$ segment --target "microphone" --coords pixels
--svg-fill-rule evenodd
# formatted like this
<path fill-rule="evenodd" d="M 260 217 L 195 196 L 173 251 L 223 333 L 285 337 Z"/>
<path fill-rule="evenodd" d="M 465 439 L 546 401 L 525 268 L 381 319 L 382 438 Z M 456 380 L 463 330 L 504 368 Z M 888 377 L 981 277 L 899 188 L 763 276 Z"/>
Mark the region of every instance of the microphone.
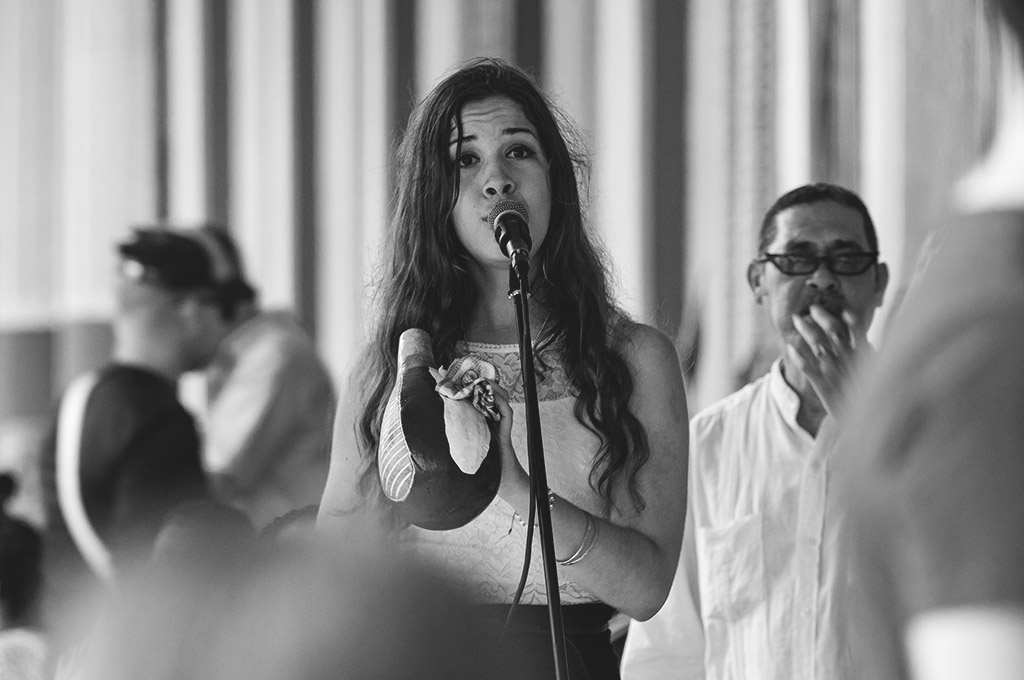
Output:
<path fill-rule="evenodd" d="M 507 257 L 512 258 L 519 252 L 522 256 L 528 257 L 532 242 L 528 225 L 529 214 L 527 208 L 519 202 L 506 199 L 498 202 L 489 213 L 488 220 L 492 228 L 496 240 L 501 250 Z"/>
<path fill-rule="evenodd" d="M 384 493 L 407 522 L 427 529 L 446 530 L 462 527 L 482 512 L 494 500 L 500 481 L 500 455 L 497 444 L 484 419 L 468 402 L 453 402 L 437 392 L 437 381 L 430 370 L 437 370 L 429 334 L 422 329 L 412 328 L 403 332 L 399 338 L 398 369 L 395 386 L 385 406 L 377 455 L 378 472 Z M 467 442 L 477 448 L 469 463 L 463 453 Z"/>

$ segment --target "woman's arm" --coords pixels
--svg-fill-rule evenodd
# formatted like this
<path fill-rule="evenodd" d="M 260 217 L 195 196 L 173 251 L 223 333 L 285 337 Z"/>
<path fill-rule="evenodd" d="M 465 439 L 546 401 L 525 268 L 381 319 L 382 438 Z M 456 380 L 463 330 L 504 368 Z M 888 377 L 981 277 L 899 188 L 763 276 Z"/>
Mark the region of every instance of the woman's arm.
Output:
<path fill-rule="evenodd" d="M 637 680 L 653 678 L 676 678 L 680 680 L 705 680 L 704 657 L 705 639 L 700 610 L 699 579 L 694 528 L 692 517 L 692 495 L 688 495 L 686 524 L 684 532 L 682 552 L 674 582 L 665 603 L 656 615 L 646 621 L 631 621 L 623 652 L 620 672 L 623 680 Z"/>
<path fill-rule="evenodd" d="M 607 520 L 592 515 L 558 496 L 551 510 L 556 559 L 565 560 L 577 553 L 587 534 L 596 531 L 591 550 L 578 563 L 563 567 L 571 578 L 596 597 L 636 619 L 645 620 L 658 611 L 670 590 L 679 557 L 685 516 L 688 439 L 688 417 L 684 388 L 677 353 L 668 338 L 652 327 L 635 324 L 622 351 L 635 385 L 628 407 L 644 427 L 651 453 L 637 480 L 646 507 L 639 513 L 633 508 L 625 479 L 617 480 L 615 493 L 618 505 Z M 525 517 L 529 509 L 529 479 L 516 459 L 511 440 L 511 413 L 504 390 L 495 388 L 503 418 L 499 433 L 503 456 L 503 476 L 499 495 Z M 578 473 L 586 479 L 591 471 L 583 468 Z M 588 533 L 588 514 L 593 525 Z"/>

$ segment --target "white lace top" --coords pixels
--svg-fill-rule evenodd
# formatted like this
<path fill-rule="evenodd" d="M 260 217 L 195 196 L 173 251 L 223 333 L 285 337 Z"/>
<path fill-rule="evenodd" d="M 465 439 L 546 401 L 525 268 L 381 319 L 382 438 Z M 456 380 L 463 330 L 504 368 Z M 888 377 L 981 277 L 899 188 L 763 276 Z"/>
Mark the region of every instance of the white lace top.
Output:
<path fill-rule="evenodd" d="M 526 528 L 514 518 L 514 509 L 498 497 L 482 514 L 464 527 L 447 531 L 433 531 L 411 526 L 403 532 L 402 542 L 429 563 L 437 565 L 454 578 L 468 596 L 481 603 L 500 604 L 511 602 L 520 579 L 525 551 Z M 542 357 L 549 367 L 543 379 L 536 382 L 548 484 L 558 496 L 597 516 L 605 516 L 602 501 L 588 484 L 593 457 L 599 448 L 599 438 L 578 422 L 573 413 L 575 399 L 566 382 L 564 372 L 551 352 L 543 352 Z M 513 414 L 512 439 L 518 457 L 525 469 L 529 470 L 526 440 L 525 409 L 518 346 L 465 342 L 463 349 L 492 363 L 498 369 L 499 383 L 509 391 Z M 522 604 L 543 604 L 547 603 L 539 530 L 535 530 L 529 577 L 521 600 Z M 560 599 L 562 604 L 593 602 L 598 600 L 567 578 L 559 567 Z M 556 552 L 564 554 L 570 551 L 563 549 Z"/>

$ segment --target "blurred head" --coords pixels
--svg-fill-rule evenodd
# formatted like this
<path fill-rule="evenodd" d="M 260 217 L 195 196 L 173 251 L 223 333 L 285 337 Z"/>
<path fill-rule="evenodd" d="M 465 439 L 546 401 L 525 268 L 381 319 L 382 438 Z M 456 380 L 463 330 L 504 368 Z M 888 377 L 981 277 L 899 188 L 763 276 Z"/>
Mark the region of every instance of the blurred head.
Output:
<path fill-rule="evenodd" d="M 312 535 L 315 529 L 319 506 L 315 504 L 292 510 L 281 516 L 276 518 L 260 530 L 259 537 L 260 542 L 265 545 L 290 545 L 294 542 L 298 543 L 303 541 Z"/>
<path fill-rule="evenodd" d="M 237 248 L 227 231 L 217 225 L 189 229 L 154 226 L 137 228 L 130 239 L 119 244 L 120 272 L 118 287 L 118 310 L 115 327 L 118 345 L 134 347 L 151 347 L 155 353 L 164 355 L 182 371 L 199 369 L 209 362 L 218 343 L 237 322 L 250 314 L 256 292 L 246 281 Z"/>
<path fill-rule="evenodd" d="M 17 484 L 11 474 L 0 474 L 0 629 L 33 624 L 43 580 L 42 571 L 42 540 L 39 532 L 26 522 L 8 515 L 5 507 L 15 493 Z"/>
<path fill-rule="evenodd" d="M 263 680 L 406 679 L 468 680 L 495 676 L 480 665 L 485 648 L 471 611 L 445 581 L 417 567 L 404 555 L 374 547 L 355 538 L 339 550 L 311 544 L 297 545 L 291 550 L 262 552 L 210 586 L 192 583 L 179 572 L 155 571 L 140 574 L 122 587 L 122 594 L 103 615 L 81 669 L 81 680 L 126 680 L 143 677 L 153 680 L 188 678 L 195 680 Z"/>
<path fill-rule="evenodd" d="M 249 559 L 256 540 L 256 531 L 246 514 L 237 508 L 213 500 L 200 500 L 182 503 L 169 513 L 155 539 L 153 549 L 153 561 L 158 565 L 179 568 L 213 570 L 228 569 Z"/>
<path fill-rule="evenodd" d="M 799 341 L 799 334 L 793 325 L 792 316 L 808 316 L 810 305 L 819 305 L 836 317 L 848 311 L 857 321 L 852 331 L 859 338 L 863 337 L 871 323 L 875 309 L 881 304 L 888 281 L 888 268 L 877 261 L 877 240 L 873 224 L 864 204 L 852 191 L 831 184 L 815 184 L 798 188 L 784 195 L 767 211 L 762 226 L 757 258 L 748 267 L 748 281 L 758 303 L 766 306 L 770 321 L 783 341 Z"/>
<path fill-rule="evenodd" d="M 206 225 L 195 228 L 181 228 L 159 225 L 136 227 L 131 238 L 119 244 L 118 250 L 122 259 L 122 272 L 126 278 L 170 291 L 204 296 L 206 301 L 216 306 L 224 320 L 229 321 L 235 318 L 243 305 L 255 301 L 255 291 L 245 279 L 244 267 L 236 244 L 228 231 L 220 225 Z"/>

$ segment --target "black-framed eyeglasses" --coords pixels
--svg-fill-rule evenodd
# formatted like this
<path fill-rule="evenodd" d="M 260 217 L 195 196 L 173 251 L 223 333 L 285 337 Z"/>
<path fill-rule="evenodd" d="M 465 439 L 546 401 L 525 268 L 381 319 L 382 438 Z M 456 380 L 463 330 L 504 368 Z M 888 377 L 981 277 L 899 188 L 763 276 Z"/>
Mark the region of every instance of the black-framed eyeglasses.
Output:
<path fill-rule="evenodd" d="M 765 253 L 757 262 L 761 263 L 770 262 L 782 273 L 789 276 L 806 276 L 814 273 L 822 263 L 832 274 L 845 276 L 862 274 L 876 264 L 879 253 L 875 251 L 864 252 L 831 254 L 822 256 L 807 254 L 784 253 L 780 254 L 772 253 Z"/>

